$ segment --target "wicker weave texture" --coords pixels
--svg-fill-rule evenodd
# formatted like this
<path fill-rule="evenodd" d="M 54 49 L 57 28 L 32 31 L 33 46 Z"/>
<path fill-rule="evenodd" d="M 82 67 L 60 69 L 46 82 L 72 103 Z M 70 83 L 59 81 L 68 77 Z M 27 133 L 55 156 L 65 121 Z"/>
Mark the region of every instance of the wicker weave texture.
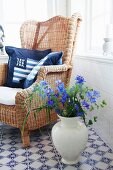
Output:
<path fill-rule="evenodd" d="M 73 45 L 77 35 L 78 29 L 80 24 L 81 18 L 79 14 L 74 14 L 71 18 L 67 18 L 59 16 L 56 16 L 47 21 L 43 22 L 31 21 L 26 21 L 22 26 L 20 32 L 21 41 L 22 47 L 26 48 L 35 49 L 46 49 L 51 48 L 52 51 L 62 51 L 64 52 L 63 61 L 65 63 L 69 63 L 71 60 L 71 56 L 73 49 Z"/>
<path fill-rule="evenodd" d="M 39 72 L 39 74 L 35 83 L 30 87 L 21 91 L 16 94 L 16 105 L 14 106 L 8 106 L 0 104 L 0 121 L 16 127 L 20 129 L 20 131 L 25 117 L 28 112 L 29 104 L 30 104 L 29 95 L 33 93 L 34 86 L 41 80 L 46 80 L 54 89 L 55 87 L 55 80 L 61 79 L 64 82 L 66 86 L 69 85 L 70 77 L 71 77 L 72 65 L 72 59 L 76 50 L 77 39 L 78 31 L 80 26 L 81 16 L 77 13 L 70 18 L 60 17 L 62 16 L 56 16 L 45 22 L 29 21 L 24 22 L 21 27 L 20 32 L 21 43 L 23 48 L 34 49 L 36 49 L 41 50 L 50 48 L 53 51 L 63 51 L 63 65 L 49 66 L 42 66 Z M 25 147 L 30 145 L 29 131 L 39 128 L 48 124 L 48 122 L 46 118 L 46 113 L 47 112 L 43 111 L 38 114 L 37 122 L 34 118 L 34 113 L 32 110 L 26 124 L 24 133 L 21 135 L 24 148 Z M 7 70 L 7 66 L 5 63 L 4 65 L 0 65 L 0 85 L 3 85 L 6 80 Z M 35 96 L 32 101 L 31 106 L 31 110 L 35 109 L 36 107 L 41 105 L 42 103 L 41 99 L 35 95 Z M 57 115 L 52 110 L 51 115 L 51 121 L 53 122 L 57 120 Z"/>
<path fill-rule="evenodd" d="M 7 64 L 1 64 L 0 67 L 0 85 L 2 85 L 6 82 L 7 74 Z"/>

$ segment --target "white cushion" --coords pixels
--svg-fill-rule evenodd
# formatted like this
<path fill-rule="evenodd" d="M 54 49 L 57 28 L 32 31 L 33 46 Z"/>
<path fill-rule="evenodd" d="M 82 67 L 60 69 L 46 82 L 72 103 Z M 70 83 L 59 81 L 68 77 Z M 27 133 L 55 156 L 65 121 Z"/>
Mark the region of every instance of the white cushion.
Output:
<path fill-rule="evenodd" d="M 22 90 L 21 88 L 12 88 L 8 87 L 0 86 L 0 102 L 1 104 L 10 105 L 15 105 L 15 99 L 16 93 Z"/>

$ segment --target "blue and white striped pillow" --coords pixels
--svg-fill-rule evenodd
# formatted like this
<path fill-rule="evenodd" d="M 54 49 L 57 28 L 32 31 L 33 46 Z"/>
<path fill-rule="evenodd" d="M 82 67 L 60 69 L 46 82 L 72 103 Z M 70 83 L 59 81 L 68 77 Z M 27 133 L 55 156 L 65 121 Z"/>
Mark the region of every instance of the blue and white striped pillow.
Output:
<path fill-rule="evenodd" d="M 25 81 L 23 81 L 23 88 L 27 88 L 33 84 L 33 83 L 36 79 L 36 75 L 37 75 L 39 70 L 42 65 L 61 65 L 62 63 L 62 58 L 63 52 L 52 52 L 50 53 L 45 57 L 39 61 L 37 65 L 33 68 L 29 75 L 26 77 Z"/>
<path fill-rule="evenodd" d="M 6 46 L 5 48 L 6 52 L 7 53 L 9 57 L 8 66 L 8 73 L 7 80 L 5 85 L 9 87 L 23 88 L 23 86 L 21 82 L 21 80 L 25 79 L 29 73 L 30 73 L 34 66 L 38 64 L 38 62 L 48 54 L 51 52 L 51 49 L 43 50 L 34 50 L 22 48 L 18 48 L 10 46 Z"/>
<path fill-rule="evenodd" d="M 38 61 L 31 59 L 27 58 L 26 66 L 26 70 L 25 68 L 19 68 L 18 66 L 14 67 L 13 78 L 13 82 L 18 83 L 19 83 L 19 81 L 27 77 L 28 75 L 32 70 L 38 63 Z"/>
<path fill-rule="evenodd" d="M 43 58 L 45 59 L 40 60 L 38 63 L 32 70 L 29 74 L 24 81 L 23 87 L 26 88 L 27 88 L 32 85 L 35 80 L 36 76 L 37 75 L 40 68 L 44 63 L 45 61 L 48 57 L 47 55 L 46 57 Z"/>

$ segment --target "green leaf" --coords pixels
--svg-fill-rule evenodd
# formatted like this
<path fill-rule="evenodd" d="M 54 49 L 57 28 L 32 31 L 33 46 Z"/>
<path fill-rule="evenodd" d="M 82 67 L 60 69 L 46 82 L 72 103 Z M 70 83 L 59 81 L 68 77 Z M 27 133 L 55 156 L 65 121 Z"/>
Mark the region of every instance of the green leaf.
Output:
<path fill-rule="evenodd" d="M 94 107 L 92 105 L 89 110 L 89 111 L 93 111 L 94 109 Z"/>
<path fill-rule="evenodd" d="M 107 105 L 106 101 L 104 99 L 102 102 L 103 105 Z"/>
<path fill-rule="evenodd" d="M 21 130 L 23 136 L 23 134 L 26 123 L 28 119 L 28 117 L 30 113 L 30 110 L 26 115 L 26 116 L 23 123 Z"/>
<path fill-rule="evenodd" d="M 102 104 L 99 105 L 103 108 L 105 106 Z"/>
<path fill-rule="evenodd" d="M 89 120 L 88 125 L 92 125 L 93 123 L 93 121 L 91 120 Z"/>
<path fill-rule="evenodd" d="M 47 105 L 46 110 L 46 117 L 47 123 L 50 123 L 50 110 L 51 110 Z"/>
<path fill-rule="evenodd" d="M 97 116 L 94 116 L 94 122 L 97 122 Z"/>
<path fill-rule="evenodd" d="M 97 108 L 98 110 L 99 108 L 99 106 L 96 102 L 95 105 Z"/>
<path fill-rule="evenodd" d="M 37 119 L 37 112 L 35 110 L 34 114 L 35 122 Z"/>

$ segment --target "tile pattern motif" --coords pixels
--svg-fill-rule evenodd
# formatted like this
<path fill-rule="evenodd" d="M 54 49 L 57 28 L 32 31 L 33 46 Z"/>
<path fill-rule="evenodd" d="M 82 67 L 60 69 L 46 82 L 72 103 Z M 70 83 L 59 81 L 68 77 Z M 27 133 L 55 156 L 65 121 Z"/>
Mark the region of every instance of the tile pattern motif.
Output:
<path fill-rule="evenodd" d="M 74 165 L 66 165 L 61 162 L 61 157 L 56 150 L 53 144 L 52 145 L 51 132 L 51 127 L 47 127 L 43 128 L 42 129 L 41 131 L 37 130 L 31 133 L 31 147 L 24 149 L 22 147 L 19 130 L 2 124 L 0 127 L 0 170 L 113 170 L 113 152 L 105 143 L 96 133 L 91 127 L 89 130 L 89 135 L 88 142 L 86 148 L 81 154 L 80 159 L 78 163 Z"/>

